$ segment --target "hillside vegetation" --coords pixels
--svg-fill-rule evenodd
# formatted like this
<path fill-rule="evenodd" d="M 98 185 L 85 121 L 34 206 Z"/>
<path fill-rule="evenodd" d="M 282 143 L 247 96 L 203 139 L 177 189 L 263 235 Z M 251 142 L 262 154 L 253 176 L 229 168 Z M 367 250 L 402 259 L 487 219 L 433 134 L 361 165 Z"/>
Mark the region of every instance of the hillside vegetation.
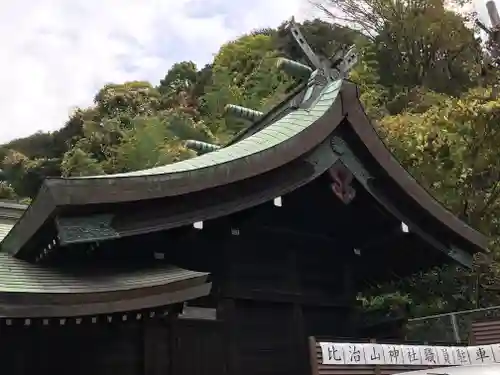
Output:
<path fill-rule="evenodd" d="M 380 133 L 404 166 L 439 200 L 463 220 L 491 237 L 492 256 L 479 258 L 474 272 L 466 272 L 455 267 L 446 268 L 384 287 L 384 298 L 380 298 L 380 290 L 366 300 L 369 305 L 387 305 L 391 308 L 407 301 L 416 315 L 434 312 L 500 304 L 497 289 L 498 264 L 494 261 L 499 251 L 500 225 L 500 100 L 491 92 L 498 78 L 496 69 L 485 63 L 486 50 L 478 41 L 465 16 L 448 10 L 440 0 L 422 0 L 407 2 L 388 0 L 342 0 L 323 3 L 326 13 L 330 12 L 331 24 L 317 20 L 304 23 L 301 29 L 315 50 L 331 56 L 340 45 L 355 43 L 362 58 L 349 77 L 359 84 L 367 111 Z M 194 156 L 184 145 L 183 140 L 192 139 L 222 144 L 247 125 L 241 121 L 223 119 L 223 107 L 230 102 L 264 111 L 282 100 L 297 83 L 276 69 L 276 58 L 282 56 L 306 62 L 283 27 L 252 32 L 222 46 L 211 64 L 201 68 L 188 61 L 174 64 L 159 83 L 129 82 L 106 85 L 96 93 L 92 107 L 76 109 L 60 130 L 52 133 L 40 133 L 5 144 L 0 149 L 0 158 L 4 181 L 0 184 L 0 199 L 26 199 L 34 196 L 45 176 L 80 176 L 121 172 L 162 165 Z M 333 16 L 340 8 L 345 16 L 341 21 Z M 352 28 L 341 27 L 334 24 L 347 21 Z M 477 293 L 478 279 L 482 292 Z M 412 290 L 411 298 L 405 293 Z"/>

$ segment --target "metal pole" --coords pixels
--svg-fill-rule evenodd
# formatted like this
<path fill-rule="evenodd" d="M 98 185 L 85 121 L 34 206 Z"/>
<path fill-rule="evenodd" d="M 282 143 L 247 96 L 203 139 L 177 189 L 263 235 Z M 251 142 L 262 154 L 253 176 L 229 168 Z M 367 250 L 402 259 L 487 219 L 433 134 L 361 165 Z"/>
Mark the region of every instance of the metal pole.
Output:
<path fill-rule="evenodd" d="M 454 336 L 456 343 L 461 343 L 460 335 L 459 333 L 459 329 L 457 321 L 456 316 L 455 314 L 450 314 L 450 319 L 453 330 Z"/>
<path fill-rule="evenodd" d="M 490 52 L 495 60 L 498 65 L 498 60 L 500 56 L 500 17 L 496 5 L 495 1 L 491 0 L 486 3 L 486 5 L 491 24 L 491 28 L 492 32 L 489 37 L 490 38 L 491 52 Z M 498 97 L 499 89 L 499 85 L 496 81 L 492 86 L 492 98 L 495 99 Z"/>
<path fill-rule="evenodd" d="M 500 26 L 500 17 L 494 1 L 487 1 L 486 6 L 491 23 L 492 28 L 496 28 L 496 27 Z"/>
<path fill-rule="evenodd" d="M 476 271 L 475 290 L 475 308 L 478 309 L 480 308 L 480 275 L 479 270 Z"/>
<path fill-rule="evenodd" d="M 417 321 L 443 317 L 453 314 L 457 315 L 461 315 L 474 313 L 479 312 L 483 312 L 495 310 L 500 310 L 500 305 L 496 305 L 498 306 L 493 306 L 485 308 L 473 309 L 469 310 L 457 311 L 455 312 L 438 314 L 426 316 L 413 318 L 408 319 L 408 321 Z"/>

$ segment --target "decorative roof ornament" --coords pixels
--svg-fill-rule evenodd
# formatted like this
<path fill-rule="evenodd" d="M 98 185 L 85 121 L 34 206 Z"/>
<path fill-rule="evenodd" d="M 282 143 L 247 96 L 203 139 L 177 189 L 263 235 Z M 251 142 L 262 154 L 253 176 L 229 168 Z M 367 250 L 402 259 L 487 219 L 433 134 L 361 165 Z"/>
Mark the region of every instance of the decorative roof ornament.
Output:
<path fill-rule="evenodd" d="M 264 113 L 259 111 L 244 107 L 232 104 L 225 105 L 225 114 L 239 118 L 245 120 L 255 122 L 253 121 L 257 121 L 263 117 Z"/>
<path fill-rule="evenodd" d="M 500 25 L 500 17 L 497 10 L 496 5 L 494 1 L 490 0 L 486 4 L 491 23 L 493 28 L 498 28 Z"/>
<path fill-rule="evenodd" d="M 345 79 L 358 60 L 358 56 L 354 46 L 343 46 L 330 58 L 315 53 L 307 42 L 293 16 L 287 25 L 293 37 L 305 55 L 314 70 L 310 74 L 307 85 L 300 107 L 306 109 L 313 105 L 322 91 L 329 82 Z M 299 63 L 290 61 L 280 65 L 286 73 L 291 71 L 293 75 L 297 75 L 299 71 L 304 75 L 306 71 L 306 67 Z"/>
<path fill-rule="evenodd" d="M 483 67 L 483 75 L 488 76 L 492 69 L 498 68 L 500 64 L 500 17 L 495 2 L 491 0 L 486 3 L 486 6 L 492 27 L 488 27 L 483 23 L 476 19 L 475 24 L 487 34 L 487 49 L 488 53 L 485 59 L 485 63 Z M 496 82 L 493 86 L 491 97 L 495 98 L 498 96 L 499 86 Z"/>
<path fill-rule="evenodd" d="M 491 27 L 487 27 L 485 24 L 478 20 L 475 21 L 477 26 L 483 30 L 487 35 L 490 46 L 490 53 L 494 59 L 498 59 L 500 56 L 500 18 L 495 2 L 490 0 L 486 4 L 487 9 L 491 24 Z"/>
<path fill-rule="evenodd" d="M 311 64 L 315 67 L 318 72 L 329 80 L 334 80 L 346 78 L 350 71 L 358 61 L 358 56 L 354 45 L 341 48 L 330 58 L 316 54 L 309 45 L 300 30 L 300 29 L 293 16 L 289 22 L 289 29 L 296 42 L 300 47 Z"/>
<path fill-rule="evenodd" d="M 220 146 L 205 142 L 194 140 L 187 140 L 185 143 L 186 147 L 197 152 L 198 154 L 202 154 L 210 152 L 215 151 L 221 148 Z"/>
<path fill-rule="evenodd" d="M 309 66 L 300 63 L 289 59 L 284 58 L 280 58 L 277 62 L 276 66 L 283 71 L 289 75 L 296 78 L 300 79 L 309 78 L 313 71 Z"/>

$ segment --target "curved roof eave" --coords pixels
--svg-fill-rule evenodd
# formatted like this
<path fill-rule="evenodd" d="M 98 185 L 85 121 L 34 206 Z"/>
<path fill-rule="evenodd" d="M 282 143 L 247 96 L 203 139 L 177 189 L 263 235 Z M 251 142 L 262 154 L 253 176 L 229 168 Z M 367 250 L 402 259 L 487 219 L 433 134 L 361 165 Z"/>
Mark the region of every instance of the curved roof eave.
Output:
<path fill-rule="evenodd" d="M 26 317 L 62 317 L 107 314 L 151 308 L 156 308 L 179 303 L 210 294 L 211 284 L 207 282 L 208 274 L 170 266 L 165 266 L 125 271 L 109 272 L 98 274 L 90 272 L 73 274 L 16 259 L 6 254 L 0 254 L 0 316 L 9 318 Z"/>
<path fill-rule="evenodd" d="M 341 104 L 336 100 L 342 86 L 342 79 L 325 86 L 314 105 L 306 109 L 300 108 L 291 112 L 282 118 L 239 142 L 223 148 L 188 160 L 150 169 L 119 174 L 80 178 L 56 179 L 46 179 L 45 184 L 51 193 L 56 205 L 78 205 L 108 203 L 115 203 L 145 199 L 151 199 L 184 194 L 234 182 L 264 173 L 285 164 L 307 152 L 315 146 L 331 132 L 331 126 L 314 126 L 322 116 L 332 116 L 332 110 L 339 121 L 342 115 Z M 334 103 L 340 104 L 334 107 Z"/>
<path fill-rule="evenodd" d="M 487 251 L 488 245 L 488 238 L 465 223 L 448 210 L 440 203 L 425 189 L 420 185 L 410 173 L 403 168 L 383 142 L 368 118 L 359 99 L 359 91 L 356 85 L 347 81 L 341 94 L 344 100 L 347 117 L 347 121 L 375 160 L 406 194 L 417 203 L 421 207 L 455 234 L 458 238 L 462 238 L 470 243 L 479 251 Z"/>
<path fill-rule="evenodd" d="M 55 215 L 59 207 L 64 207 L 94 204 L 131 202 L 187 194 L 248 179 L 285 165 L 310 151 L 325 139 L 344 117 L 343 105 L 339 95 L 343 81 L 339 80 L 328 83 L 320 92 L 316 101 L 308 108 L 298 108 L 282 118 L 239 142 L 219 150 L 184 161 L 147 170 L 107 176 L 95 176 L 86 178 L 54 179 L 45 180 L 37 196 L 20 219 L 0 244 L 3 252 L 16 254 L 49 218 Z"/>
<path fill-rule="evenodd" d="M 251 208 L 270 201 L 277 197 L 285 195 L 303 186 L 323 174 L 337 161 L 338 157 L 331 147 L 331 140 L 328 136 L 322 143 L 305 155 L 268 173 L 231 184 L 204 191 L 178 205 L 174 211 L 172 202 L 163 200 L 155 201 L 153 206 L 136 202 L 132 203 L 135 207 L 128 205 L 125 211 L 118 205 L 106 208 L 103 214 L 72 216 L 66 217 L 62 215 L 56 218 L 59 245 L 64 246 L 70 244 L 96 242 L 154 232 L 158 232 L 189 225 L 199 221 L 212 220 Z M 332 124 L 327 117 L 320 120 Z M 134 212 L 134 215 L 123 214 L 123 212 Z"/>

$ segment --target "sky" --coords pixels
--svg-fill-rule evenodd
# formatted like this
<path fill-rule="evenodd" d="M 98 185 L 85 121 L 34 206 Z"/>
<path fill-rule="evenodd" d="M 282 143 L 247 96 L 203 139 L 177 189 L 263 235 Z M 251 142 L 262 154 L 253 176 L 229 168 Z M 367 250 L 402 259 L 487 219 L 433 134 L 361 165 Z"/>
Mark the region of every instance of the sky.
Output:
<path fill-rule="evenodd" d="M 89 106 L 97 90 L 109 82 L 121 83 L 130 80 L 147 80 L 155 84 L 164 76 L 173 63 L 190 59 L 200 66 L 210 62 L 222 44 L 253 29 L 276 26 L 293 15 L 299 20 L 312 17 L 313 11 L 307 0 L 178 0 L 18 0 L 14 2 L 6 1 L 0 6 L 0 88 L 0 111 L 2 118 L 0 125 L 0 144 L 13 139 L 30 135 L 38 131 L 51 131 L 61 128 L 74 108 Z"/>

